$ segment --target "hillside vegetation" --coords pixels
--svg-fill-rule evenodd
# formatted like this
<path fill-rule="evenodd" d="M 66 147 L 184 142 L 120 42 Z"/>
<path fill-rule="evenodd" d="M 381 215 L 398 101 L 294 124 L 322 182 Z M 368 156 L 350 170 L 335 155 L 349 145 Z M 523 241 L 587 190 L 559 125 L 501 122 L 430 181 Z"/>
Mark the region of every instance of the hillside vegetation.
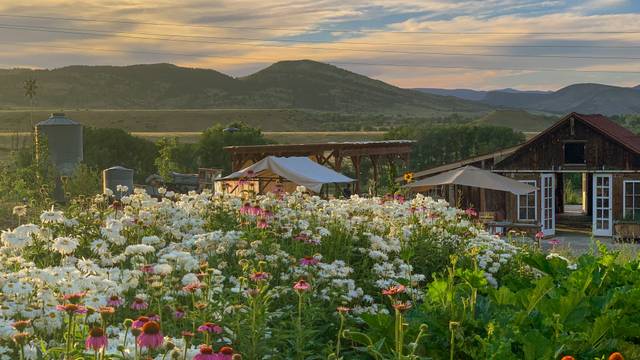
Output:
<path fill-rule="evenodd" d="M 629 88 L 597 84 L 574 84 L 551 93 L 513 93 L 496 91 L 488 93 L 482 101 L 490 105 L 495 106 L 543 111 L 561 114 L 565 114 L 573 111 L 587 114 L 598 113 L 606 115 L 625 114 L 635 114 L 640 113 L 640 92 L 635 88 Z"/>
<path fill-rule="evenodd" d="M 439 114 L 455 112 L 483 112 L 490 108 L 486 105 L 455 98 L 422 93 L 414 90 L 403 89 L 327 64 L 307 60 L 278 62 L 252 75 L 241 78 L 234 78 L 214 70 L 179 67 L 171 64 L 159 64 L 124 66 L 72 66 L 49 70 L 14 69 L 10 70 L 0 70 L 0 106 L 12 108 L 26 106 L 29 102 L 25 99 L 23 86 L 26 79 L 33 78 L 39 82 L 36 103 L 38 107 L 54 107 L 70 109 L 96 108 L 115 109 L 178 109 L 245 108 L 255 109 L 272 108 L 292 108 L 339 112 L 377 112 L 389 114 Z"/>
<path fill-rule="evenodd" d="M 533 114 L 523 110 L 508 110 L 495 110 L 473 122 L 474 124 L 483 125 L 490 125 L 495 126 L 508 127 L 518 131 L 527 132 L 539 132 L 553 125 L 558 119 L 558 117 Z"/>

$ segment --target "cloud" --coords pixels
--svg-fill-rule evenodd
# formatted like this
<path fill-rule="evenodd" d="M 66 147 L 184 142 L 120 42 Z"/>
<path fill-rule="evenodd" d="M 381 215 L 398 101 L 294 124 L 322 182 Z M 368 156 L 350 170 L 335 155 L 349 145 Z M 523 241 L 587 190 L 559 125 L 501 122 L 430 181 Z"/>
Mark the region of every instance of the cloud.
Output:
<path fill-rule="evenodd" d="M 88 22 L 0 17 L 0 23 L 7 24 L 74 29 L 78 32 L 102 31 L 102 34 L 78 34 L 73 31 L 47 32 L 1 29 L 0 42 L 12 42 L 0 56 L 0 63 L 41 67 L 56 67 L 73 64 L 120 64 L 170 62 L 185 66 L 213 68 L 237 76 L 245 75 L 278 60 L 305 58 L 335 63 L 339 66 L 405 87 L 473 87 L 487 89 L 499 87 L 554 88 L 584 80 L 626 85 L 629 77 L 616 74 L 511 70 L 521 69 L 562 68 L 592 70 L 622 69 L 640 71 L 638 61 L 572 59 L 527 57 L 526 55 L 638 56 L 637 49 L 610 48 L 600 49 L 588 46 L 637 46 L 638 34 L 584 34 L 583 30 L 614 31 L 637 31 L 640 17 L 637 11 L 608 11 L 630 5 L 622 0 L 562 1 L 514 0 L 407 0 L 400 2 L 393 0 L 298 0 L 270 0 L 266 1 L 222 0 L 213 3 L 207 0 L 119 0 L 107 2 L 95 0 L 26 0 L 19 3 L 0 3 L 0 14 L 10 14 L 125 21 L 119 23 L 94 21 Z M 383 66 L 339 65 L 341 63 L 378 63 L 410 66 Z M 442 55 L 451 53 L 524 56 L 508 57 L 468 55 L 462 56 Z M 534 34 L 541 32 L 562 32 L 562 34 Z M 478 35 L 464 34 L 468 32 L 483 32 Z M 445 69 L 457 66 L 461 69 Z"/>

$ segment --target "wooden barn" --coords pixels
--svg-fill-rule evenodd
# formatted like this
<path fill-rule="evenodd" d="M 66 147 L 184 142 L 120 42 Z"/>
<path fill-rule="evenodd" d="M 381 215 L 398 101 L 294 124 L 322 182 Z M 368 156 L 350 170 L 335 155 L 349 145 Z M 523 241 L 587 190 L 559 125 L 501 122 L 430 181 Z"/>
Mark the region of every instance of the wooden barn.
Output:
<path fill-rule="evenodd" d="M 503 192 L 464 188 L 462 196 L 466 204 L 501 216 L 496 220 L 511 224 L 537 224 L 547 237 L 556 233 L 556 226 L 565 223 L 572 226 L 582 223 L 588 227 L 594 236 L 615 236 L 614 226 L 618 232 L 625 230 L 617 224 L 640 222 L 640 137 L 604 116 L 572 113 L 561 119 L 552 126 L 521 145 L 494 153 L 465 160 L 416 173 L 415 178 L 424 178 L 455 167 L 473 165 L 535 186 L 539 190 L 527 195 L 515 195 Z M 573 192 L 572 205 L 565 205 L 566 192 Z"/>

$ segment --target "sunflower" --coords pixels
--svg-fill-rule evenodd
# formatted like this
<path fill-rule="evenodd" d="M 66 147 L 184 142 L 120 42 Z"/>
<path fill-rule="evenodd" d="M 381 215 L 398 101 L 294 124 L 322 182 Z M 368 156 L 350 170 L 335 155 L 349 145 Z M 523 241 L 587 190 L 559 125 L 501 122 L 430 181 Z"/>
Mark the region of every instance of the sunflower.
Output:
<path fill-rule="evenodd" d="M 405 182 L 408 183 L 412 182 L 413 180 L 413 173 L 411 172 L 406 172 L 403 177 Z"/>

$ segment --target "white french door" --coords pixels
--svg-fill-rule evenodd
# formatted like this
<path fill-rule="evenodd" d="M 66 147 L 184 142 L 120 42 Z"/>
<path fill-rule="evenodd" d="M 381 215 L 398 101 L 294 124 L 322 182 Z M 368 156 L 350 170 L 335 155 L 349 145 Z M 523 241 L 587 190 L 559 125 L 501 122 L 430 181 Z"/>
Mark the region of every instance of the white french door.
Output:
<path fill-rule="evenodd" d="M 545 236 L 550 236 L 555 234 L 555 174 L 542 174 L 541 177 L 541 217 L 541 230 Z"/>
<path fill-rule="evenodd" d="M 593 213 L 592 217 L 593 225 L 593 236 L 612 236 L 612 175 L 608 174 L 593 174 Z"/>

